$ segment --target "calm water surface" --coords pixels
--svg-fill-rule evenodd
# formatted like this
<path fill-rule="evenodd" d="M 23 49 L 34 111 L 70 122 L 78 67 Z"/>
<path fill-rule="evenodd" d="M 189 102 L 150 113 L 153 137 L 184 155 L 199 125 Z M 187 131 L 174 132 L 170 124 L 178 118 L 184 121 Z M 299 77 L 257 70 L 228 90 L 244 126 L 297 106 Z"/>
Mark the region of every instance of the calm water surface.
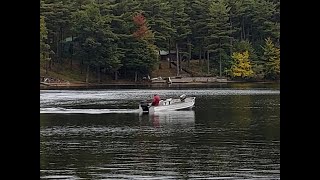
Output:
<path fill-rule="evenodd" d="M 268 87 L 239 87 L 231 88 L 167 89 L 158 90 L 148 89 L 90 90 L 40 90 L 40 179 L 280 179 L 280 88 Z M 138 104 L 141 100 L 150 99 L 154 93 L 158 93 L 162 99 L 173 97 L 177 97 L 182 94 L 189 96 L 197 96 L 194 110 L 157 113 L 152 115 L 138 115 Z"/>

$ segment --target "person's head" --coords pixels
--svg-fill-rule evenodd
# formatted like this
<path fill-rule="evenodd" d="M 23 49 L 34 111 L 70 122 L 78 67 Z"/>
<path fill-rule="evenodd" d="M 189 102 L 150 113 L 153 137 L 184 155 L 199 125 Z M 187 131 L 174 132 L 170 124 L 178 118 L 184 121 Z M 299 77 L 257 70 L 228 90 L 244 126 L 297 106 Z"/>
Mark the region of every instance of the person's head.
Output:
<path fill-rule="evenodd" d="M 154 96 L 157 96 L 157 94 L 154 94 Z"/>

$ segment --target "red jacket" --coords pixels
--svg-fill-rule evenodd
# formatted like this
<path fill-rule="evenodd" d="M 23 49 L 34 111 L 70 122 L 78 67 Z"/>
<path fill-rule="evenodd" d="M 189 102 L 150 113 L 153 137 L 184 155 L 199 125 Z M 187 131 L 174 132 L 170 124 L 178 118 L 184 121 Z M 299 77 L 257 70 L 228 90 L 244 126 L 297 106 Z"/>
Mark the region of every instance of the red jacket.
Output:
<path fill-rule="evenodd" d="M 155 95 L 153 99 L 152 105 L 154 106 L 158 106 L 159 105 L 160 97 L 157 95 Z"/>

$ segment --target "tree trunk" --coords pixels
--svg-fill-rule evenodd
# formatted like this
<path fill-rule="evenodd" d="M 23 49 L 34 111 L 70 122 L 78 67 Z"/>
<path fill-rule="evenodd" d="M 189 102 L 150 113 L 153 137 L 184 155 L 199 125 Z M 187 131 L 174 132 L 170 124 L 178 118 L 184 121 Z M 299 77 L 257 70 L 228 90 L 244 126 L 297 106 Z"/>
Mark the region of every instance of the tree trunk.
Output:
<path fill-rule="evenodd" d="M 116 69 L 115 73 L 114 77 L 115 75 L 115 80 L 118 80 L 118 71 Z"/>
<path fill-rule="evenodd" d="M 49 70 L 53 69 L 52 68 L 52 59 L 50 57 L 49 64 Z"/>
<path fill-rule="evenodd" d="M 207 52 L 207 73 L 209 76 L 209 64 L 210 66 L 209 61 L 210 57 L 209 56 L 209 49 Z"/>
<path fill-rule="evenodd" d="M 98 83 L 101 83 L 101 77 L 100 64 L 99 66 L 98 64 L 97 69 Z"/>
<path fill-rule="evenodd" d="M 80 69 L 80 73 L 82 76 L 83 72 L 83 68 L 84 62 L 83 64 L 83 59 L 81 60 Z"/>
<path fill-rule="evenodd" d="M 254 37 L 255 38 L 254 36 L 255 34 L 254 35 L 253 31 L 252 29 L 252 43 L 256 42 L 255 41 Z"/>
<path fill-rule="evenodd" d="M 252 22 L 250 28 L 251 38 L 251 42 L 253 42 L 253 35 L 252 24 L 253 24 Z M 249 35 L 249 30 L 248 32 L 248 37 Z"/>
<path fill-rule="evenodd" d="M 219 66 L 220 64 L 219 69 L 219 75 L 221 78 L 221 73 L 222 75 L 221 70 L 221 39 L 219 39 L 219 50 L 220 48 L 219 53 Z"/>
<path fill-rule="evenodd" d="M 73 56 L 73 48 L 74 47 L 72 46 L 70 54 L 71 54 L 70 61 L 70 69 L 72 70 Z M 73 36 L 74 35 L 71 36 L 72 40 L 71 40 L 73 46 Z"/>
<path fill-rule="evenodd" d="M 230 42 L 230 57 L 232 54 L 233 49 L 232 51 L 233 45 L 233 41 L 232 30 L 232 26 L 231 13 L 230 15 L 230 29 L 231 33 Z"/>
<path fill-rule="evenodd" d="M 161 60 L 160 49 L 159 52 L 159 56 L 160 60 L 159 63 L 159 67 L 157 68 L 162 69 L 161 64 Z"/>
<path fill-rule="evenodd" d="M 188 61 L 188 65 L 186 66 L 190 67 L 190 62 L 192 53 L 191 55 L 191 44 L 189 44 L 189 52 Z M 190 42 L 189 41 L 189 43 L 190 43 Z"/>
<path fill-rule="evenodd" d="M 138 77 L 137 71 L 135 71 L 135 82 L 137 82 L 137 75 Z"/>
<path fill-rule="evenodd" d="M 181 53 L 179 53 L 179 72 L 182 72 L 182 65 L 181 61 L 182 61 Z"/>
<path fill-rule="evenodd" d="M 179 54 L 178 43 L 176 43 L 176 62 L 177 72 L 177 76 L 179 76 Z"/>
<path fill-rule="evenodd" d="M 89 65 L 88 63 L 86 70 L 86 82 L 88 85 L 89 81 Z"/>
<path fill-rule="evenodd" d="M 59 48 L 59 42 L 58 38 L 60 37 L 55 37 L 57 38 L 56 45 L 56 55 L 57 59 L 56 59 L 59 63 L 59 51 L 60 53 Z M 57 34 L 57 36 L 58 36 L 58 35 Z"/>
<path fill-rule="evenodd" d="M 60 63 L 62 63 L 63 53 L 63 42 L 62 44 L 63 40 L 63 27 L 60 27 L 60 44 L 59 42 L 60 48 Z"/>
<path fill-rule="evenodd" d="M 199 65 L 202 66 L 201 59 L 202 55 L 201 48 L 200 46 L 199 55 Z"/>
<path fill-rule="evenodd" d="M 45 61 L 46 73 L 47 75 L 48 73 L 48 63 L 49 63 L 46 59 Z"/>
<path fill-rule="evenodd" d="M 202 62 L 203 66 L 205 66 L 206 60 L 207 55 L 206 57 L 206 52 L 207 51 L 203 50 L 203 54 L 202 58 L 203 56 Z"/>
<path fill-rule="evenodd" d="M 168 53 L 169 59 L 169 68 L 172 68 L 171 63 L 172 62 L 170 48 L 171 50 L 170 46 L 171 48 L 170 38 L 169 41 L 169 47 L 168 51 L 169 55 Z"/>
<path fill-rule="evenodd" d="M 245 32 L 244 17 L 243 16 L 242 21 L 242 28 L 243 40 L 245 40 L 246 39 Z"/>

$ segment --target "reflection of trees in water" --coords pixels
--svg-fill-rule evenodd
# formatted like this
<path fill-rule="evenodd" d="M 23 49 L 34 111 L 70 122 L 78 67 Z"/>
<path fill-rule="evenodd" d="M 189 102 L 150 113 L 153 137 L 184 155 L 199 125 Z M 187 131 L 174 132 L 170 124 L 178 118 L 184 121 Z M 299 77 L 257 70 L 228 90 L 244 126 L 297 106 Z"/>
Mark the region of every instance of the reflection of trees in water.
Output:
<path fill-rule="evenodd" d="M 238 135 L 241 135 L 241 137 L 250 136 L 250 134 L 254 135 L 261 134 L 260 138 L 261 137 L 265 139 L 274 139 L 279 140 L 280 134 L 280 114 L 279 101 L 279 97 L 271 96 L 273 97 L 267 96 L 263 97 L 259 96 L 247 96 L 241 95 L 243 96 L 230 96 L 230 101 L 232 101 L 233 106 L 230 110 L 232 123 L 232 127 L 239 131 Z"/>
<path fill-rule="evenodd" d="M 189 139 L 193 136 L 193 130 L 195 118 L 194 111 L 190 110 L 191 111 L 177 111 L 157 112 L 153 114 L 147 114 L 139 116 L 141 134 L 137 138 L 138 147 L 139 151 L 137 155 L 139 158 L 139 162 L 143 162 L 139 168 L 150 171 L 161 171 L 164 169 L 170 169 L 170 171 L 179 172 L 181 176 L 188 176 L 188 169 L 192 168 L 192 163 L 187 157 L 192 157 L 192 151 L 189 151 L 191 148 Z M 150 164 L 150 161 L 157 164 L 156 166 L 148 166 L 145 164 Z"/>
<path fill-rule="evenodd" d="M 234 124 L 236 128 L 249 128 L 252 117 L 251 106 L 252 108 L 251 96 L 248 96 L 243 95 L 239 96 L 230 96 L 230 101 L 233 103 L 231 103 L 233 106 L 230 110 L 232 121 Z"/>
<path fill-rule="evenodd" d="M 48 151 L 46 147 L 46 143 L 48 140 L 49 139 L 44 136 L 41 136 L 41 133 L 40 136 L 40 169 L 46 169 L 41 167 L 47 167 L 49 165 L 48 158 L 46 156 L 47 153 L 48 155 Z M 48 116 L 42 115 L 40 113 L 40 127 L 42 127 L 46 126 L 46 122 L 47 118 L 46 117 Z M 41 131 L 41 128 L 40 129 Z"/>
<path fill-rule="evenodd" d="M 273 138 L 279 140 L 278 132 L 279 128 L 279 99 L 278 95 L 232 95 L 230 96 L 218 96 L 201 99 L 198 105 L 199 109 L 196 113 L 196 119 L 195 132 L 197 139 L 195 144 L 197 154 L 201 154 L 201 150 L 207 148 L 207 157 L 202 157 L 199 159 L 207 159 L 208 165 L 199 163 L 203 170 L 210 165 L 212 171 L 221 171 L 233 169 L 264 166 L 272 161 L 276 164 L 279 160 L 279 156 L 278 143 L 273 141 L 269 145 L 269 141 L 266 142 L 265 139 Z M 202 105 L 205 107 L 204 110 L 200 109 Z M 261 159 L 266 161 L 256 162 Z M 238 161 L 245 159 L 242 163 Z"/>
<path fill-rule="evenodd" d="M 265 139 L 272 140 L 280 140 L 280 98 L 279 96 L 271 98 L 266 97 L 268 96 L 264 97 L 264 101 L 262 102 L 258 100 L 262 98 L 260 97 L 254 97 L 252 101 L 256 102 L 256 106 L 260 108 L 254 108 L 252 109 L 252 113 L 255 118 L 254 120 L 254 124 L 255 128 L 251 128 L 252 135 L 253 134 L 262 134 Z"/>
<path fill-rule="evenodd" d="M 136 125 L 140 125 L 137 117 L 132 114 L 97 114 L 93 115 L 85 114 L 46 114 L 40 115 L 40 161 L 41 177 L 50 175 L 59 176 L 68 176 L 72 174 L 74 178 L 79 177 L 87 179 L 95 179 L 93 171 L 95 172 L 99 170 L 100 165 L 108 167 L 111 164 L 115 164 L 128 161 L 130 162 L 133 155 L 129 155 L 135 149 Z M 97 169 L 91 169 L 87 167 L 97 167 Z M 106 175 L 110 170 L 105 170 Z"/>
<path fill-rule="evenodd" d="M 236 89 L 245 89 L 262 88 L 275 89 L 279 89 L 280 85 L 279 83 L 254 83 L 248 82 L 246 83 L 228 83 L 228 87 Z"/>

